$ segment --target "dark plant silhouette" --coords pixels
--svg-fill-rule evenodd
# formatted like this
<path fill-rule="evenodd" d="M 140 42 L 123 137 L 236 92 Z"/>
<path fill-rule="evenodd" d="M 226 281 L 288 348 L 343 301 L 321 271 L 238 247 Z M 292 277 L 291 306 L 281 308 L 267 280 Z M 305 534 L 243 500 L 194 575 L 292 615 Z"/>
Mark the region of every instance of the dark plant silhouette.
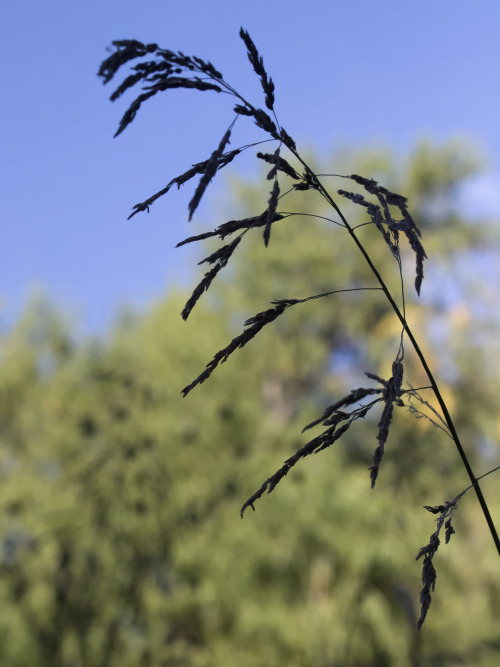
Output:
<path fill-rule="evenodd" d="M 376 384 L 371 387 L 358 387 L 326 409 L 321 417 L 306 426 L 304 431 L 322 424 L 325 430 L 304 445 L 277 470 L 242 506 L 241 515 L 266 493 L 270 493 L 300 460 L 330 447 L 359 419 L 378 405 L 381 409 L 370 475 L 372 489 L 376 483 L 396 408 L 405 408 L 417 416 L 424 416 L 447 433 L 454 443 L 472 484 L 451 500 L 426 510 L 438 515 L 437 527 L 428 544 L 420 549 L 417 559 L 423 558 L 420 629 L 428 611 L 436 577 L 433 559 L 440 544 L 439 534 L 444 525 L 447 543 L 454 532 L 451 521 L 458 503 L 468 489 L 474 488 L 499 555 L 500 541 L 479 483 L 472 469 L 438 385 L 406 320 L 405 295 L 400 248 L 401 238 L 405 237 L 415 256 L 415 290 L 420 295 L 426 256 L 420 232 L 409 211 L 407 199 L 378 184 L 375 180 L 358 175 L 316 174 L 300 154 L 293 139 L 280 123 L 275 110 L 275 87 L 248 32 L 241 28 L 240 36 L 246 46 L 248 58 L 260 81 L 267 111 L 251 103 L 226 81 L 221 73 L 208 61 L 133 40 L 114 40 L 112 53 L 101 65 L 99 72 L 105 83 L 110 82 L 121 68 L 132 60 L 139 61 L 111 96 L 114 101 L 130 88 L 141 85 L 141 92 L 125 112 L 115 136 L 119 135 L 133 120 L 142 103 L 158 93 L 174 88 L 182 88 L 223 93 L 233 98 L 235 116 L 212 154 L 169 182 L 163 189 L 134 206 L 130 217 L 146 210 L 174 186 L 179 187 L 195 177 L 200 177 L 188 207 L 190 221 L 213 177 L 244 151 L 267 142 L 274 142 L 277 146 L 274 152 L 257 152 L 255 157 L 271 166 L 266 176 L 271 183 L 267 205 L 263 213 L 247 218 L 225 222 L 212 231 L 184 239 L 178 246 L 214 237 L 231 239 L 202 261 L 211 265 L 183 309 L 182 318 L 187 319 L 197 302 L 229 261 L 248 232 L 262 227 L 265 247 L 269 244 L 273 225 L 297 214 L 279 211 L 279 206 L 289 192 L 313 190 L 322 197 L 339 219 L 330 221 L 346 231 L 370 268 L 376 284 L 336 289 L 304 298 L 290 298 L 273 301 L 271 307 L 246 320 L 244 331 L 216 354 L 203 371 L 182 392 L 185 397 L 196 385 L 203 383 L 233 353 L 247 344 L 267 325 L 285 313 L 289 308 L 313 299 L 325 298 L 340 292 L 360 290 L 377 290 L 383 292 L 401 326 L 400 342 L 392 364 L 392 375 L 385 379 L 367 371 L 366 376 Z M 372 261 L 371 255 L 323 182 L 324 176 L 348 180 L 364 192 L 337 189 L 337 194 L 366 209 L 368 220 L 380 233 L 394 261 L 399 276 L 400 294 L 393 294 Z M 406 338 L 410 341 L 429 380 L 429 386 L 417 388 L 403 386 Z M 234 124 L 243 117 L 250 119 L 267 135 L 266 139 L 227 151 Z M 425 390 L 432 390 L 441 412 L 436 411 L 420 393 Z M 283 183 L 288 183 L 288 189 L 282 191 Z"/>

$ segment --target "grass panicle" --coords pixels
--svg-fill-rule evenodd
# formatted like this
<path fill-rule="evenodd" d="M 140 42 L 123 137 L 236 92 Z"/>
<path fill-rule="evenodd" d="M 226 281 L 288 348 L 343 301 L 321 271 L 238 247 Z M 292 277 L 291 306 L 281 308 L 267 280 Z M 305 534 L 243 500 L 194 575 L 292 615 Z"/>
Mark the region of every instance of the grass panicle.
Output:
<path fill-rule="evenodd" d="M 364 194 L 338 189 L 338 195 L 366 209 L 370 221 L 377 229 L 398 265 L 400 290 L 394 295 L 379 272 L 369 252 L 321 179 L 324 175 L 315 173 L 298 151 L 294 140 L 279 123 L 275 110 L 275 86 L 249 33 L 242 28 L 239 34 L 246 47 L 248 58 L 260 81 L 268 113 L 238 92 L 209 61 L 134 40 L 113 41 L 113 51 L 102 63 L 98 73 L 107 85 L 125 65 L 132 70 L 110 96 L 113 101 L 120 99 L 127 91 L 140 87 L 140 92 L 124 113 L 115 136 L 124 131 L 135 118 L 143 103 L 160 92 L 180 88 L 223 93 L 231 98 L 234 118 L 212 155 L 171 180 L 159 191 L 134 207 L 130 217 L 146 210 L 175 185 L 179 188 L 196 176 L 201 177 L 189 204 L 189 220 L 191 220 L 205 192 L 216 173 L 230 163 L 243 151 L 266 142 L 278 142 L 275 151 L 257 152 L 257 159 L 271 165 L 266 178 L 273 182 L 266 209 L 259 215 L 225 222 L 212 231 L 185 238 L 178 246 L 217 237 L 222 241 L 236 233 L 234 240 L 219 248 L 200 262 L 212 265 L 195 289 L 181 313 L 185 320 L 201 296 L 208 289 L 217 275 L 227 264 L 245 235 L 252 230 L 263 227 L 264 242 L 268 246 L 272 224 L 300 214 L 294 211 L 278 212 L 277 206 L 289 192 L 314 190 L 335 213 L 338 219 L 323 218 L 341 227 L 361 254 L 376 282 L 376 286 L 339 289 L 299 299 L 278 299 L 271 302 L 271 307 L 246 320 L 244 331 L 216 354 L 193 382 L 181 391 L 184 396 L 204 381 L 237 350 L 243 348 L 266 326 L 274 321 L 292 306 L 340 292 L 361 289 L 382 291 L 401 326 L 401 338 L 390 378 L 386 380 L 373 373 L 365 374 L 380 386 L 370 388 L 357 387 L 325 409 L 321 417 L 308 424 L 304 432 L 320 424 L 326 429 L 297 450 L 242 506 L 241 515 L 266 492 L 270 493 L 301 459 L 329 448 L 341 438 L 355 421 L 364 417 L 376 404 L 382 406 L 376 437 L 377 444 L 370 469 L 371 487 L 375 486 L 394 416 L 394 406 L 405 406 L 418 418 L 426 417 L 452 439 L 472 485 L 452 501 L 427 509 L 438 516 L 436 529 L 427 545 L 419 551 L 417 559 L 423 558 L 420 629 L 427 615 L 435 587 L 436 575 L 433 559 L 440 545 L 440 532 L 444 526 L 446 543 L 454 532 L 451 521 L 458 501 L 469 488 L 474 489 L 497 550 L 500 555 L 500 540 L 478 480 L 497 469 L 493 469 L 480 477 L 475 476 L 439 387 L 405 316 L 405 294 L 400 251 L 400 234 L 405 236 L 416 258 L 415 290 L 420 295 L 424 272 L 424 261 L 427 257 L 421 239 L 421 233 L 409 212 L 407 198 L 389 190 L 372 179 L 355 174 L 332 176 L 351 180 L 363 189 Z M 429 381 L 428 389 L 433 392 L 439 411 L 413 387 L 403 389 L 404 365 L 404 342 L 410 342 Z M 234 122 L 250 120 L 265 134 L 265 139 L 227 151 Z M 281 195 L 278 179 L 280 173 L 292 179 L 291 189 Z M 295 167 L 281 153 L 287 148 Z"/>
<path fill-rule="evenodd" d="M 303 173 L 301 182 L 293 185 L 293 188 L 298 191 L 315 190 L 319 189 L 317 181 L 312 173 L 307 170 Z"/>
<path fill-rule="evenodd" d="M 295 142 L 282 126 L 280 128 L 280 139 L 288 149 L 295 153 L 296 150 L 296 146 Z"/>
<path fill-rule="evenodd" d="M 277 150 L 274 154 L 257 152 L 256 157 L 268 163 L 273 165 L 273 169 L 267 174 L 267 179 L 270 180 L 274 178 L 276 170 L 283 172 L 294 180 L 300 180 L 300 177 L 293 167 L 283 158 L 280 155 L 280 149 L 279 146 Z"/>
<path fill-rule="evenodd" d="M 401 195 L 390 192 L 387 188 L 379 185 L 375 180 L 362 177 L 358 175 L 352 175 L 348 177 L 364 187 L 367 192 L 378 199 L 379 205 L 368 201 L 360 194 L 339 189 L 338 194 L 348 199 L 354 203 L 365 207 L 372 222 L 380 232 L 395 258 L 399 259 L 399 231 L 404 233 L 416 257 L 416 267 L 415 288 L 419 296 L 424 275 L 423 270 L 423 263 L 427 257 L 421 241 L 421 233 L 407 209 L 407 199 Z M 395 221 L 391 214 L 389 206 L 397 207 L 402 216 L 402 220 Z"/>
<path fill-rule="evenodd" d="M 302 298 L 291 298 L 275 300 L 271 302 L 274 307 L 258 313 L 245 321 L 244 326 L 248 328 L 230 342 L 226 347 L 215 354 L 213 358 L 206 366 L 205 370 L 189 385 L 182 390 L 184 397 L 196 386 L 202 383 L 208 378 L 221 362 L 225 362 L 230 355 L 238 349 L 242 348 L 259 333 L 262 328 L 273 321 L 282 314 L 291 306 L 343 292 L 376 289 L 380 288 L 370 288 L 356 287 L 358 288 L 334 290 Z M 198 286 L 183 310 L 189 309 L 184 319 L 186 319 L 200 295 L 207 289 L 214 276 L 206 277 L 212 272 L 209 272 Z M 219 249 L 201 262 L 217 262 L 216 267 L 221 263 L 225 264 L 236 247 L 231 248 L 231 244 Z M 367 390 L 371 393 L 380 393 L 380 390 Z M 239 242 L 240 236 L 232 243 Z"/>
<path fill-rule="evenodd" d="M 149 207 L 158 199 L 168 193 L 168 192 L 175 184 L 178 189 L 187 182 L 197 175 L 206 173 L 207 168 L 211 158 L 194 165 L 188 170 L 182 174 L 174 178 L 162 189 L 144 201 L 133 206 L 133 211 L 128 217 L 129 220 L 138 213 L 145 211 L 149 211 Z M 218 162 L 216 171 L 221 169 L 231 162 L 236 156 L 242 152 L 241 147 L 222 154 L 218 156 Z"/>
<path fill-rule="evenodd" d="M 399 358 L 392 364 L 392 376 L 388 382 L 384 383 L 384 408 L 378 426 L 377 440 L 379 444 L 376 449 L 373 458 L 373 464 L 370 468 L 371 487 L 374 488 L 378 474 L 389 432 L 389 429 L 393 418 L 394 406 L 396 402 L 399 405 L 404 405 L 400 398 L 401 394 L 401 388 L 403 377 L 403 366 L 402 362 Z"/>
<path fill-rule="evenodd" d="M 240 30 L 240 37 L 244 42 L 246 47 L 249 60 L 260 79 L 265 96 L 265 102 L 268 109 L 273 111 L 274 105 L 274 84 L 271 78 L 268 76 L 263 63 L 263 58 L 260 56 L 256 47 L 247 31 L 242 28 Z"/>
<path fill-rule="evenodd" d="M 112 43 L 116 50 L 106 59 L 102 62 L 97 75 L 102 77 L 105 84 L 111 80 L 121 67 L 133 59 L 146 56 L 146 55 L 154 52 L 158 49 L 158 45 L 154 43 L 145 45 L 137 40 L 115 40 Z"/>
<path fill-rule="evenodd" d="M 190 237 L 178 243 L 175 247 L 180 247 L 186 244 L 218 236 L 223 241 L 226 237 L 239 231 L 246 231 L 250 229 L 265 226 L 267 223 L 268 213 L 266 210 L 263 214 L 239 220 L 232 220 L 222 224 L 213 231 Z M 273 223 L 288 217 L 290 215 L 275 213 L 273 217 Z"/>
<path fill-rule="evenodd" d="M 246 328 L 243 333 L 233 339 L 228 346 L 216 353 L 213 358 L 207 365 L 204 371 L 189 385 L 182 390 L 182 394 L 185 396 L 196 386 L 204 382 L 209 377 L 219 364 L 225 362 L 233 352 L 244 347 L 251 340 L 252 340 L 263 327 L 273 321 L 278 317 L 289 307 L 299 302 L 297 299 L 290 299 L 273 302 L 275 307 L 259 313 L 245 321 Z"/>
<path fill-rule="evenodd" d="M 242 116 L 253 117 L 255 123 L 258 127 L 271 135 L 273 139 L 282 140 L 281 137 L 283 130 L 279 132 L 275 123 L 267 113 L 262 108 L 256 108 L 247 102 L 245 105 L 237 104 L 233 109 L 237 114 Z"/>
<path fill-rule="evenodd" d="M 267 246 L 269 242 L 270 238 L 270 234 L 271 226 L 274 220 L 278 203 L 280 192 L 279 184 L 277 178 L 275 178 L 269 201 L 268 202 L 268 208 L 266 212 L 266 222 L 263 235 L 265 245 Z"/>
<path fill-rule="evenodd" d="M 302 430 L 302 433 L 316 426 L 321 423 L 326 424 L 331 419 L 334 414 L 338 413 L 340 408 L 358 403 L 369 395 L 379 394 L 383 393 L 383 389 L 377 388 L 369 388 L 361 387 L 352 390 L 344 397 L 326 408 L 321 417 L 307 424 Z"/>
<path fill-rule="evenodd" d="M 193 292 L 190 298 L 184 307 L 181 314 L 184 320 L 187 320 L 193 308 L 203 293 L 208 290 L 212 282 L 222 268 L 224 268 L 241 240 L 241 237 L 238 237 L 228 244 L 220 248 L 211 255 L 200 262 L 200 264 L 206 262 L 215 263 L 214 267 L 208 271 Z"/>
<path fill-rule="evenodd" d="M 416 558 L 418 560 L 423 557 L 422 576 L 423 587 L 420 594 L 421 612 L 417 627 L 420 630 L 424 622 L 432 600 L 431 594 L 435 589 L 435 585 L 437 574 L 433 561 L 441 542 L 439 535 L 443 527 L 445 528 L 445 544 L 448 544 L 455 531 L 452 525 L 453 515 L 458 506 L 458 502 L 470 487 L 468 487 L 452 501 L 445 501 L 445 503 L 437 506 L 424 506 L 424 508 L 433 514 L 439 514 L 437 521 L 437 527 L 430 537 L 429 543 L 420 549 Z"/>
<path fill-rule="evenodd" d="M 253 110 L 253 115 L 256 125 L 265 132 L 269 133 L 274 139 L 279 139 L 279 136 L 276 124 L 274 122 L 268 114 L 263 110 L 258 108 Z"/>
<path fill-rule="evenodd" d="M 285 461 L 282 467 L 266 480 L 262 485 L 243 505 L 240 512 L 242 518 L 245 511 L 249 506 L 255 511 L 254 503 L 266 492 L 271 493 L 277 485 L 300 460 L 313 454 L 316 454 L 330 447 L 344 435 L 355 420 L 364 418 L 372 407 L 382 399 L 379 398 L 366 405 L 357 408 L 351 412 L 336 411 L 336 414 L 330 416 L 324 423 L 329 425 L 325 431 L 298 449 L 296 453 Z M 345 422 L 340 426 L 341 422 Z"/>
<path fill-rule="evenodd" d="M 231 128 L 229 128 L 224 135 L 217 148 L 212 154 L 210 158 L 205 163 L 205 167 L 200 180 L 193 197 L 189 203 L 189 221 L 191 221 L 193 215 L 208 185 L 219 168 L 221 159 L 224 153 L 224 150 L 229 141 L 231 133 Z"/>

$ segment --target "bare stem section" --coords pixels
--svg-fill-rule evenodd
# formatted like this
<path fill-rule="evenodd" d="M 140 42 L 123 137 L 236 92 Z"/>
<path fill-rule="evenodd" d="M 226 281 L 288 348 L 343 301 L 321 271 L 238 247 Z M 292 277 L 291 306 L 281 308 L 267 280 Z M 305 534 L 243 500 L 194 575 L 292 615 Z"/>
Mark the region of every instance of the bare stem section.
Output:
<path fill-rule="evenodd" d="M 182 317 L 186 320 L 196 304 L 234 255 L 246 235 L 261 229 L 265 247 L 270 243 L 273 226 L 298 213 L 280 207 L 287 194 L 294 191 L 312 191 L 322 197 L 341 220 L 334 222 L 344 228 L 366 261 L 375 280 L 375 285 L 337 288 L 320 294 L 282 299 L 271 302 L 271 307 L 246 320 L 244 331 L 213 356 L 204 369 L 182 392 L 184 396 L 204 381 L 234 353 L 246 345 L 266 326 L 285 314 L 290 308 L 314 299 L 334 297 L 336 293 L 361 289 L 382 291 L 401 325 L 400 342 L 393 358 L 391 376 L 386 378 L 366 372 L 374 386 L 357 387 L 328 407 L 319 418 L 306 426 L 304 431 L 322 425 L 323 431 L 297 450 L 242 506 L 241 515 L 266 493 L 270 493 L 300 460 L 328 448 L 341 438 L 353 424 L 377 406 L 380 412 L 370 473 L 371 487 L 375 486 L 383 460 L 391 425 L 399 408 L 405 408 L 418 417 L 425 406 L 431 411 L 430 420 L 452 437 L 478 499 L 499 555 L 500 541 L 487 505 L 440 390 L 419 345 L 406 320 L 404 287 L 400 246 L 402 239 L 408 244 L 415 257 L 415 290 L 419 296 L 424 275 L 424 262 L 427 258 L 422 242 L 421 233 L 409 211 L 407 199 L 366 177 L 355 174 L 336 176 L 348 180 L 363 190 L 364 194 L 346 189 L 337 189 L 338 196 L 363 208 L 370 224 L 377 229 L 400 278 L 400 295 L 393 295 L 374 263 L 369 252 L 345 217 L 336 201 L 298 151 L 294 140 L 279 123 L 275 108 L 275 85 L 265 68 L 263 59 L 247 31 L 241 29 L 240 36 L 246 48 L 249 61 L 259 79 L 266 110 L 251 103 L 224 79 L 224 75 L 208 61 L 133 40 L 114 41 L 111 55 L 100 65 L 99 76 L 108 84 L 125 65 L 131 65 L 131 72 L 111 95 L 111 100 L 115 100 L 128 90 L 140 86 L 141 90 L 122 117 L 115 136 L 119 135 L 134 119 L 142 104 L 159 93 L 175 88 L 222 93 L 234 98 L 233 117 L 211 155 L 169 181 L 165 187 L 134 206 L 130 217 L 146 210 L 174 186 L 180 187 L 195 177 L 199 179 L 188 207 L 190 221 L 213 178 L 242 152 L 272 141 L 277 147 L 271 152 L 258 151 L 255 157 L 270 166 L 266 179 L 272 183 L 267 204 L 262 212 L 252 217 L 225 222 L 209 232 L 186 238 L 180 245 L 217 237 L 224 243 L 201 262 L 211 265 L 183 308 Z M 452 500 L 426 510 L 439 515 L 437 528 L 427 545 L 419 551 L 417 559 L 423 558 L 420 628 L 427 614 L 436 577 L 433 560 L 440 544 L 439 533 L 445 527 L 447 543 L 454 532 L 451 524 L 453 513 L 467 488 Z M 403 388 L 405 366 L 405 337 L 410 341 L 430 382 L 430 386 L 440 407 L 441 415 L 411 386 Z M 228 147 L 235 122 L 250 118 L 266 138 L 228 151 Z M 284 193 L 281 187 L 284 181 L 288 185 Z"/>

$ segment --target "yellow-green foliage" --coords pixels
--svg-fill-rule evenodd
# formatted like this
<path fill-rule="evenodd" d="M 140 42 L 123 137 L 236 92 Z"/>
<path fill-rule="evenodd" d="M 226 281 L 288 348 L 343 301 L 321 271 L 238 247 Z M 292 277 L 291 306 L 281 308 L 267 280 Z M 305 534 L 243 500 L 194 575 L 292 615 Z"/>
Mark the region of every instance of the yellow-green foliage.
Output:
<path fill-rule="evenodd" d="M 69 329 L 46 304 L 34 304 L 1 343 L 0 394 L 0 663 L 4 667 L 235 667 L 313 667 L 451 665 L 495 666 L 499 659 L 500 578 L 494 548 L 472 494 L 465 496 L 455 517 L 457 534 L 436 555 L 437 587 L 425 627 L 417 634 L 421 565 L 414 558 L 434 530 L 433 517 L 421 507 L 450 499 L 468 484 L 451 443 L 441 431 L 398 410 L 376 489 L 371 492 L 368 469 L 376 442 L 376 417 L 356 423 L 338 446 L 302 462 L 241 521 L 238 508 L 306 439 L 299 430 L 349 385 L 365 385 L 364 369 L 386 374 L 392 336 L 386 310 L 373 295 L 347 296 L 301 305 L 268 328 L 184 400 L 179 392 L 239 330 L 241 320 L 265 308 L 270 298 L 303 297 L 320 290 L 340 288 L 365 272 L 340 231 L 304 220 L 284 221 L 289 230 L 283 240 L 277 224 L 267 251 L 263 252 L 261 233 L 238 258 L 236 273 L 199 302 L 186 324 L 178 316 L 188 295 L 173 293 L 144 317 L 118 326 L 102 341 L 74 343 Z M 450 389 L 457 419 L 479 472 L 495 464 L 478 451 L 483 437 L 498 435 L 495 413 L 482 407 L 495 404 L 498 386 L 487 376 L 486 349 L 464 352 L 459 340 L 475 322 L 462 317 L 456 327 L 447 363 L 475 373 L 467 382 L 452 379 Z M 432 165 L 440 196 L 449 197 L 449 185 L 436 165 L 445 165 L 453 151 L 448 147 L 430 160 L 424 150 L 405 173 L 419 175 L 407 185 L 423 212 L 426 182 L 418 162 Z M 435 317 L 431 307 L 408 305 L 420 334 L 428 335 Z M 498 478 L 493 475 L 483 484 L 494 516 L 499 516 Z M 438 247 L 438 221 L 422 222 L 431 246 Z M 388 179 L 395 178 L 396 166 L 388 157 L 378 161 Z M 427 354 L 437 367 L 445 360 L 429 339 Z M 467 239 L 466 224 L 454 216 L 458 239 Z M 447 216 L 442 223 L 450 234 L 454 225 Z M 259 196 L 246 190 L 248 207 Z M 294 205 L 306 208 L 305 200 L 296 195 Z M 351 365 L 343 367 L 340 361 L 350 352 Z"/>

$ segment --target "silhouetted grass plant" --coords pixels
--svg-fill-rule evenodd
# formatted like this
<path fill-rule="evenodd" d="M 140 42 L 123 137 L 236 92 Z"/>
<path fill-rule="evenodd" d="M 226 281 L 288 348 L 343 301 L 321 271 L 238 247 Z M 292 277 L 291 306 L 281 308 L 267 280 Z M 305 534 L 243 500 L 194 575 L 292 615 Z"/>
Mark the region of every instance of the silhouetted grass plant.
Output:
<path fill-rule="evenodd" d="M 141 92 L 130 105 L 121 120 L 115 136 L 119 136 L 134 119 L 143 102 L 168 89 L 181 88 L 226 94 L 236 102 L 233 108 L 234 117 L 212 154 L 169 182 L 164 188 L 134 206 L 130 218 L 142 211 L 149 211 L 150 206 L 174 186 L 178 188 L 199 175 L 199 180 L 188 206 L 190 221 L 214 176 L 244 151 L 270 141 L 278 144 L 274 152 L 257 152 L 256 157 L 270 166 L 266 179 L 272 182 L 266 209 L 259 215 L 223 223 L 213 231 L 186 238 L 178 246 L 214 237 L 233 238 L 200 262 L 211 266 L 193 292 L 181 314 L 186 321 L 197 302 L 233 256 L 246 234 L 262 227 L 265 247 L 269 244 L 273 225 L 299 213 L 277 210 L 289 192 L 312 190 L 319 193 L 340 219 L 331 221 L 343 227 L 367 263 L 378 285 L 333 290 L 303 298 L 290 298 L 273 301 L 272 306 L 248 319 L 243 332 L 217 353 L 202 372 L 182 392 L 185 397 L 193 388 L 207 380 L 217 367 L 249 342 L 266 326 L 285 313 L 290 307 L 345 291 L 364 290 L 381 290 L 401 324 L 401 335 L 390 378 L 385 379 L 367 371 L 366 376 L 375 383 L 375 387 L 358 387 L 326 409 L 322 416 L 306 426 L 303 431 L 321 425 L 325 430 L 304 445 L 277 470 L 241 507 L 241 517 L 265 492 L 270 493 L 301 459 L 329 448 L 357 421 L 378 405 L 381 409 L 372 464 L 369 469 L 372 489 L 376 483 L 396 408 L 405 408 L 416 417 L 428 419 L 453 440 L 472 484 L 452 500 L 436 506 L 425 506 L 428 511 L 437 515 L 437 526 L 428 544 L 420 549 L 416 559 L 423 558 L 420 629 L 427 615 L 436 578 L 433 559 L 440 545 L 440 532 L 444 526 L 446 544 L 453 534 L 452 519 L 459 502 L 469 489 L 474 488 L 499 555 L 500 541 L 479 484 L 480 477 L 475 476 L 433 374 L 406 320 L 405 295 L 400 248 L 401 237 L 405 236 L 415 256 L 415 290 L 420 295 L 426 256 L 420 232 L 409 211 L 407 199 L 378 184 L 375 180 L 358 175 L 316 174 L 301 156 L 293 139 L 279 122 L 275 109 L 275 86 L 253 41 L 245 30 L 241 29 L 240 36 L 246 46 L 248 58 L 260 81 L 267 111 L 251 103 L 226 81 L 221 73 L 208 61 L 133 40 L 114 40 L 111 55 L 102 63 L 99 72 L 105 83 L 109 83 L 124 65 L 139 60 L 132 68 L 132 72 L 110 96 L 114 101 L 129 89 L 141 85 Z M 339 188 L 337 194 L 366 209 L 369 224 L 376 226 L 396 263 L 400 281 L 400 293 L 393 295 L 372 261 L 369 251 L 362 243 L 323 181 L 324 177 L 333 177 L 351 181 L 362 187 L 366 195 Z M 410 341 L 429 380 L 429 386 L 418 389 L 403 387 L 406 338 Z M 267 135 L 267 139 L 227 151 L 234 125 L 240 118 L 248 118 Z M 425 389 L 431 389 L 441 410 L 441 415 L 420 393 Z M 285 150 L 297 162 L 295 167 L 281 154 Z M 289 183 L 288 189 L 282 192 L 283 181 Z"/>

